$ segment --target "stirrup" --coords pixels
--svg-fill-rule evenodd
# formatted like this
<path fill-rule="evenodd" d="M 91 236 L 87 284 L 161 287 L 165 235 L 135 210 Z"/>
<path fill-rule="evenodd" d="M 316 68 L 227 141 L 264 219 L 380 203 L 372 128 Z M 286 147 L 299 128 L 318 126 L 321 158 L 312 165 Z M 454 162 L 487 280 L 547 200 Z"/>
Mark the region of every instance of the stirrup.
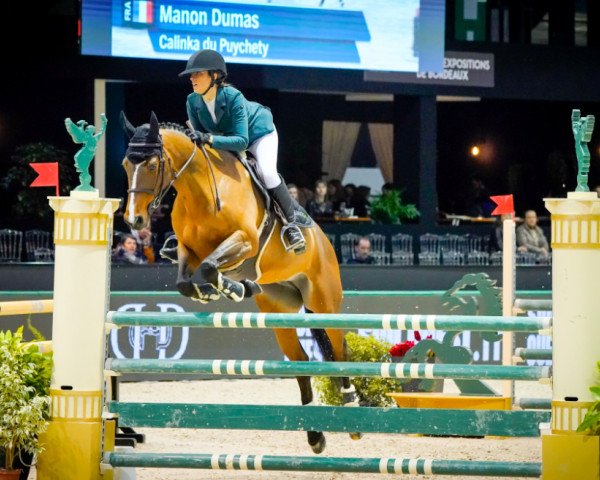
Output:
<path fill-rule="evenodd" d="M 282 244 L 284 245 L 286 252 L 293 250 L 297 254 L 303 253 L 306 248 L 306 241 L 303 234 L 298 226 L 294 223 L 289 223 L 286 225 L 282 226 L 280 235 Z M 295 243 L 291 244 L 287 241 L 286 234 L 290 229 L 296 229 L 300 237 Z"/>

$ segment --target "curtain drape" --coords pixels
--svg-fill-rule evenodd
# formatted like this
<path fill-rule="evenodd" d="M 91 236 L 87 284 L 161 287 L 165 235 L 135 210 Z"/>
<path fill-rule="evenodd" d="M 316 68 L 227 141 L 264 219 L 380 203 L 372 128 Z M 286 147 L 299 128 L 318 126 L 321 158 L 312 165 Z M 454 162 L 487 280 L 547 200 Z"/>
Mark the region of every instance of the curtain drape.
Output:
<path fill-rule="evenodd" d="M 389 183 L 393 182 L 393 124 L 373 123 L 369 123 L 368 126 L 371 142 L 377 163 L 381 171 L 385 182 Z"/>
<path fill-rule="evenodd" d="M 342 180 L 350 163 L 358 136 L 361 124 L 357 122 L 324 121 L 322 129 L 322 170 L 327 173 L 324 180 L 337 179 Z"/>

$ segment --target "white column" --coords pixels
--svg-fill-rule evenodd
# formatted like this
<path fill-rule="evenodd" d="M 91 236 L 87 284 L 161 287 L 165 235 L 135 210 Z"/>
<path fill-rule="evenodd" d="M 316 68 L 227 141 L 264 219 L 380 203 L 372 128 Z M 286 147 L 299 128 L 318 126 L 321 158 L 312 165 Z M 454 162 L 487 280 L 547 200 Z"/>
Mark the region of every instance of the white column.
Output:
<path fill-rule="evenodd" d="M 545 199 L 546 207 L 552 214 L 552 277 L 553 325 L 552 329 L 553 351 L 553 391 L 552 432 L 571 432 L 576 429 L 587 409 L 587 403 L 593 401 L 589 387 L 597 383 L 597 362 L 600 358 L 600 297 L 598 276 L 600 271 L 600 201 L 595 192 L 569 192 L 567 199 Z"/>

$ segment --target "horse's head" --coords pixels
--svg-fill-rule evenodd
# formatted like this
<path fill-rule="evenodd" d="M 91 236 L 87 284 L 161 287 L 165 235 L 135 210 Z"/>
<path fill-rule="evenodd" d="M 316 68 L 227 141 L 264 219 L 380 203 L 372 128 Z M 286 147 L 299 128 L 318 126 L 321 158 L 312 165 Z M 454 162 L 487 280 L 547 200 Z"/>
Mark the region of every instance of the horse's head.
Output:
<path fill-rule="evenodd" d="M 124 216 L 124 221 L 134 229 L 141 229 L 149 226 L 151 214 L 158 206 L 164 194 L 168 188 L 172 172 L 166 167 L 163 148 L 163 144 L 156 115 L 152 112 L 150 118 L 150 122 L 135 128 L 127 119 L 123 111 L 121 113 L 121 123 L 129 139 L 126 155 L 122 163 L 128 178 L 128 193 L 127 204 Z"/>

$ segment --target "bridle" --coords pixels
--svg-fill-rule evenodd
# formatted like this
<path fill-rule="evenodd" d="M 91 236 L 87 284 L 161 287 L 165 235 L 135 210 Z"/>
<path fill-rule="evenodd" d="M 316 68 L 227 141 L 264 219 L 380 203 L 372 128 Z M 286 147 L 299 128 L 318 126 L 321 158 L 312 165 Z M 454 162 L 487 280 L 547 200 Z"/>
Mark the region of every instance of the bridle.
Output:
<path fill-rule="evenodd" d="M 152 215 L 155 210 L 159 207 L 166 194 L 170 191 L 174 183 L 190 164 L 194 157 L 198 147 L 195 143 L 192 152 L 182 167 L 177 172 L 173 166 L 171 158 L 165 151 L 162 141 L 156 142 L 147 142 L 142 143 L 134 142 L 129 142 L 128 147 L 151 149 L 158 149 L 159 153 L 159 169 L 153 188 L 129 188 L 126 193 L 147 193 L 153 195 L 153 199 L 148 206 L 148 215 Z M 216 211 L 221 211 L 221 204 L 217 188 L 215 177 L 209 157 L 203 145 L 200 146 L 209 165 L 216 194 L 215 201 Z M 165 156 L 167 160 L 170 172 L 171 179 L 168 185 L 163 188 L 164 179 L 166 172 L 166 167 Z"/>

